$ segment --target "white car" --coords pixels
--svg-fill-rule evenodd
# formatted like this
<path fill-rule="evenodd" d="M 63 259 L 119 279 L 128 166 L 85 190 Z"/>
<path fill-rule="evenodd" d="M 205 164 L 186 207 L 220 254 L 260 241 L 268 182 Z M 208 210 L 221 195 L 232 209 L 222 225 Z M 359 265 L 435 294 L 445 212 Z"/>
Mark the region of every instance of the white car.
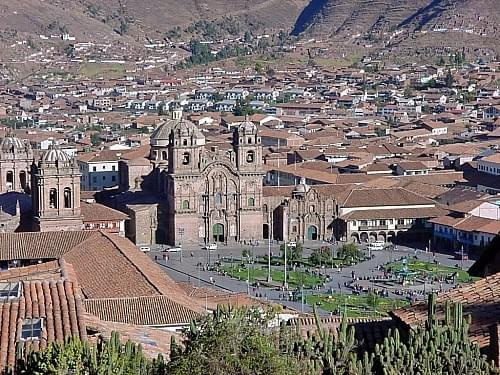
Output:
<path fill-rule="evenodd" d="M 205 247 L 206 250 L 211 250 L 209 251 L 217 250 L 217 244 L 215 243 L 210 243 L 212 244 L 207 244 Z"/>
<path fill-rule="evenodd" d="M 296 247 L 297 245 L 297 243 L 295 241 L 291 241 L 287 243 L 288 247 Z"/>
<path fill-rule="evenodd" d="M 382 241 L 376 241 L 369 244 L 368 243 L 367 249 L 372 250 L 378 251 L 379 250 L 383 250 L 385 247 L 385 243 Z"/>
<path fill-rule="evenodd" d="M 151 249 L 149 246 L 142 246 L 141 245 L 140 250 L 144 252 L 148 252 L 152 250 Z"/>
<path fill-rule="evenodd" d="M 174 253 L 181 252 L 182 250 L 180 246 L 175 246 L 165 249 L 165 252 Z"/>

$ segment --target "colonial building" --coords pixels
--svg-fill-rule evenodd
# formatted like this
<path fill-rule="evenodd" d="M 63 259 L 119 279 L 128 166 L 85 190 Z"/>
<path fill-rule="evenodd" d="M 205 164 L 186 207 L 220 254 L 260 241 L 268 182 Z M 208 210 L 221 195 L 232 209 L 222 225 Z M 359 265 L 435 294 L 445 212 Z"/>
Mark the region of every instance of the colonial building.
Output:
<path fill-rule="evenodd" d="M 264 188 L 263 223 L 263 234 L 266 239 L 270 234 L 274 239 L 303 241 L 308 240 L 335 240 L 359 242 L 366 242 L 378 240 L 393 242 L 403 238 L 421 239 L 423 235 L 429 237 L 432 231 L 432 225 L 428 220 L 448 212 L 437 207 L 433 201 L 402 188 L 374 189 L 361 188 L 352 184 L 307 185 L 303 179 L 297 186 L 273 187 L 269 186 Z"/>
<path fill-rule="evenodd" d="M 305 240 L 330 240 L 335 238 L 338 231 L 337 225 L 338 211 L 337 201 L 343 197 L 346 192 L 353 185 L 314 185 L 308 186 L 303 178 L 297 186 L 290 186 L 280 187 L 268 186 L 264 188 L 263 223 L 263 235 L 266 239 L 270 234 L 274 239 L 283 240 L 294 240 L 303 242 Z"/>
<path fill-rule="evenodd" d="M 155 202 L 150 198 L 150 204 L 158 204 L 156 221 L 150 219 L 151 210 L 141 210 L 148 217 L 141 219 L 141 211 L 136 211 L 131 216 L 130 209 L 136 202 L 134 196 L 130 196 L 128 200 L 121 199 L 121 209 L 126 206 L 131 219 L 131 233 L 135 233 L 135 241 L 139 240 L 139 223 L 147 221 L 161 234 L 156 236 L 144 232 L 141 237 L 155 239 L 159 242 L 163 240 L 171 244 L 176 244 L 189 242 L 200 243 L 242 241 L 262 238 L 262 152 L 261 139 L 256 126 L 251 121 L 245 121 L 233 131 L 232 143 L 226 145 L 207 147 L 205 143 L 205 137 L 194 123 L 183 118 L 181 111 L 174 111 L 173 118 L 158 127 L 152 134 L 150 160 L 154 169 L 146 176 L 142 175 L 134 176 L 135 169 L 128 169 L 126 183 L 122 190 L 130 190 L 130 181 L 134 182 L 133 188 L 135 197 L 140 196 L 140 190 L 151 190 L 149 196 L 156 195 Z M 123 166 L 133 165 L 133 161 Z M 145 171 L 143 167 L 137 171 Z"/>

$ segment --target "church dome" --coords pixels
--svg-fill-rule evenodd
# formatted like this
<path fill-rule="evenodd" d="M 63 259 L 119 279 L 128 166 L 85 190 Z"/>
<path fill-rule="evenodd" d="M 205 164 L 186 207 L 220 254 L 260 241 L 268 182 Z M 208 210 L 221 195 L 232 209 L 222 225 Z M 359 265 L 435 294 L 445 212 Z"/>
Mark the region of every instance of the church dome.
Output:
<path fill-rule="evenodd" d="M 11 133 L 4 138 L 3 139 L 0 144 L 0 149 L 4 152 L 13 152 L 25 149 L 25 145 L 21 140 Z"/>
<path fill-rule="evenodd" d="M 66 163 L 71 161 L 71 157 L 65 152 L 55 145 L 51 145 L 47 151 L 43 154 L 42 159 L 43 162 L 52 163 L 57 162 L 61 162 Z"/>
<path fill-rule="evenodd" d="M 301 178 L 300 183 L 295 186 L 293 192 L 293 193 L 298 194 L 304 194 L 308 192 L 310 188 L 306 183 L 306 182 L 305 178 Z"/>
<path fill-rule="evenodd" d="M 255 124 L 251 121 L 248 120 L 248 118 L 245 118 L 245 121 L 240 124 L 239 127 L 239 132 L 243 134 L 254 134 L 257 132 L 257 128 Z"/>

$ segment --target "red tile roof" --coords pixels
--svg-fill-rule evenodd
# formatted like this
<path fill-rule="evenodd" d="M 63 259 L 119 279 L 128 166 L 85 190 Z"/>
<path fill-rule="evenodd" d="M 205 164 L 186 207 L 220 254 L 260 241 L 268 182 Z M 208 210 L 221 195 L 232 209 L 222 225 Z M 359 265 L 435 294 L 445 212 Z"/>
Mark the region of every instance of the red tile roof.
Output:
<path fill-rule="evenodd" d="M 488 345 L 489 341 L 489 327 L 499 322 L 500 312 L 500 273 L 497 274 L 439 295 L 437 299 L 437 310 L 438 316 L 441 320 L 444 315 L 444 303 L 445 301 L 462 303 L 464 315 L 472 315 L 472 322 L 470 328 L 470 336 L 473 341 L 477 341 L 481 348 Z M 409 307 L 393 311 L 392 315 L 406 324 L 412 326 L 423 324 L 427 318 L 427 303 L 421 303 Z"/>

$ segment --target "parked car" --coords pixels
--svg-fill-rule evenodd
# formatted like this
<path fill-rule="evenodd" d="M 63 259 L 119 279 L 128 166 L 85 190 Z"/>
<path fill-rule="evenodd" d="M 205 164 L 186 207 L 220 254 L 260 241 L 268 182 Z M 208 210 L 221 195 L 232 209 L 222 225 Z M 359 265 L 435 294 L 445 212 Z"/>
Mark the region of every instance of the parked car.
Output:
<path fill-rule="evenodd" d="M 217 244 L 215 243 L 210 243 L 212 244 L 207 244 L 204 248 L 207 250 L 212 251 L 217 250 Z"/>
<path fill-rule="evenodd" d="M 376 242 L 369 243 L 367 247 L 368 250 L 374 251 L 383 250 L 385 247 L 385 243 L 382 241 L 374 241 Z"/>
<path fill-rule="evenodd" d="M 296 241 L 292 241 L 288 242 L 287 246 L 293 248 L 291 247 L 296 247 L 297 245 Z"/>
<path fill-rule="evenodd" d="M 142 246 L 141 245 L 140 250 L 144 252 L 148 252 L 152 250 L 151 249 L 149 246 Z"/>
<path fill-rule="evenodd" d="M 174 253 L 182 251 L 181 246 L 174 246 L 169 248 L 168 248 L 164 250 L 165 252 Z"/>

